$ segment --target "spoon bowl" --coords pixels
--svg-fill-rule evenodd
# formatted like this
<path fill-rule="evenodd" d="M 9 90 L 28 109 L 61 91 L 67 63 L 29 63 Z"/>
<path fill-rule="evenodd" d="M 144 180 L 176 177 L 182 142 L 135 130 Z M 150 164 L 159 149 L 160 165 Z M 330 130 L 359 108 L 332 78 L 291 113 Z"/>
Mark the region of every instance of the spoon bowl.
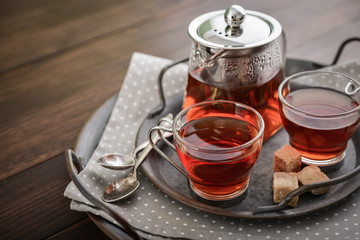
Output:
<path fill-rule="evenodd" d="M 135 162 L 135 154 L 132 153 L 128 154 L 118 154 L 112 153 L 114 154 L 108 154 L 101 157 L 97 160 L 97 163 L 103 167 L 114 170 L 125 170 L 130 168 L 134 166 Z"/>
<path fill-rule="evenodd" d="M 113 153 L 104 155 L 97 160 L 97 163 L 103 167 L 114 170 L 125 170 L 134 167 L 136 161 L 135 161 L 137 154 L 145 148 L 150 144 L 149 141 L 146 141 L 141 144 L 132 152 L 128 154 L 123 154 Z"/>
<path fill-rule="evenodd" d="M 110 183 L 103 193 L 102 199 L 106 202 L 112 202 L 117 201 L 117 200 L 126 198 L 136 191 L 140 185 L 140 183 L 133 174 L 130 174 L 129 176 L 119 181 L 115 181 L 112 183 Z"/>

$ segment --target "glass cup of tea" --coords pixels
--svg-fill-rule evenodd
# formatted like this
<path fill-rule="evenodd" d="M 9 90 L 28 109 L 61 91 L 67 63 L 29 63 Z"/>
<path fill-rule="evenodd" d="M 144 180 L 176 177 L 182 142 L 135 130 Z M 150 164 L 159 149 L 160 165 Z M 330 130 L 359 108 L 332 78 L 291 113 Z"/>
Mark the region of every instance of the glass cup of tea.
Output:
<path fill-rule="evenodd" d="M 323 168 L 337 166 L 333 170 L 339 168 L 345 156 L 348 141 L 352 136 L 358 127 L 360 120 L 360 83 L 354 79 L 340 73 L 325 71 L 309 71 L 293 75 L 284 80 L 280 85 L 278 90 L 279 98 L 280 113 L 283 125 L 289 136 L 290 145 L 299 151 L 302 156 L 302 162 L 307 165 L 316 165 Z"/>
<path fill-rule="evenodd" d="M 230 101 L 218 100 L 220 101 L 206 101 L 188 107 L 176 115 L 172 123 L 172 128 L 156 127 L 152 128 L 149 132 L 149 138 L 155 150 L 178 168 L 175 162 L 153 143 L 150 136 L 154 130 L 172 132 L 175 147 L 178 156 L 182 164 L 186 171 L 182 170 L 188 178 L 192 191 L 198 196 L 206 200 L 215 201 L 227 201 L 238 197 L 244 193 L 248 187 L 250 172 L 258 157 L 262 146 L 264 130 L 264 122 L 260 114 L 255 110 L 247 105 Z"/>

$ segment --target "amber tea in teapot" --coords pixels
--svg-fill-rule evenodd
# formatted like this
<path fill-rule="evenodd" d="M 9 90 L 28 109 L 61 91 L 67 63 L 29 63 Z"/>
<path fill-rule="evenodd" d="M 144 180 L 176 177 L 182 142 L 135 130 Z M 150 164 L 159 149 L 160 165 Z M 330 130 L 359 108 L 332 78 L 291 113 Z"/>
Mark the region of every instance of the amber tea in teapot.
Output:
<path fill-rule="evenodd" d="M 184 100 L 183 109 L 196 103 L 208 100 L 230 100 L 246 104 L 256 109 L 262 116 L 265 122 L 264 140 L 266 140 L 280 129 L 282 125 L 279 113 L 277 88 L 284 79 L 285 39 L 280 25 L 273 17 L 257 12 L 245 10 L 239 6 L 235 5 L 230 7 L 225 11 L 221 10 L 202 15 L 193 20 L 189 25 L 188 32 L 193 41 L 190 55 L 188 80 Z"/>
<path fill-rule="evenodd" d="M 272 135 L 281 127 L 282 123 L 279 114 L 278 99 L 277 90 L 279 85 L 284 78 L 284 73 L 282 69 L 275 76 L 266 83 L 247 92 L 238 91 L 224 90 L 209 85 L 198 79 L 201 79 L 201 69 L 199 72 L 189 73 L 185 99 L 184 98 L 183 108 L 185 108 L 196 103 L 206 100 L 215 100 L 224 99 L 244 103 L 253 107 L 263 116 L 266 128 L 265 130 L 264 137 L 266 139 Z"/>

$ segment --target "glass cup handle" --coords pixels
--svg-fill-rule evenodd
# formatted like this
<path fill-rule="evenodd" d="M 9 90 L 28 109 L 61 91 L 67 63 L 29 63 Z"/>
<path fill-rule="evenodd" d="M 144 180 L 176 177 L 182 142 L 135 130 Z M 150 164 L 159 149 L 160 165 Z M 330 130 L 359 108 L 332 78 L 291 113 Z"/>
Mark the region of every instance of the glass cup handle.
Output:
<path fill-rule="evenodd" d="M 187 178 L 189 178 L 189 177 L 188 173 L 184 170 L 174 161 L 158 147 L 157 147 L 155 143 L 153 142 L 152 137 L 154 131 L 158 131 L 158 133 L 163 141 L 173 149 L 175 149 L 175 146 L 169 142 L 169 141 L 164 138 L 164 132 L 173 134 L 172 133 L 172 129 L 164 126 L 155 126 L 149 130 L 148 137 L 149 137 L 149 141 L 152 147 L 164 158 L 171 164 L 181 173 Z"/>
<path fill-rule="evenodd" d="M 355 88 L 357 87 L 352 83 L 351 82 L 347 83 L 347 84 L 345 88 L 345 93 L 349 95 L 355 95 L 358 91 L 359 93 L 360 89 L 359 87 Z"/>
<path fill-rule="evenodd" d="M 158 121 L 157 126 L 161 126 L 167 128 L 166 132 L 158 130 L 158 134 L 163 141 L 170 147 L 175 151 L 176 151 L 176 149 L 174 145 L 170 143 L 170 141 L 166 139 L 171 136 L 173 135 L 171 129 L 171 127 L 173 123 L 173 116 L 171 113 L 166 116 L 162 118 Z"/>

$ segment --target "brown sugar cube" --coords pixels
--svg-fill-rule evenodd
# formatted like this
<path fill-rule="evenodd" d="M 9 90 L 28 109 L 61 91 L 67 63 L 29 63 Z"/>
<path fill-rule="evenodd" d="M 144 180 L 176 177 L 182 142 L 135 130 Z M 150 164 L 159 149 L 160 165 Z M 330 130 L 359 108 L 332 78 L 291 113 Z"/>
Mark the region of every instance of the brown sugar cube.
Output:
<path fill-rule="evenodd" d="M 324 173 L 320 170 L 320 168 L 314 165 L 311 165 L 304 168 L 299 172 L 297 174 L 299 181 L 301 185 L 305 185 L 319 182 L 329 180 L 329 177 Z M 312 195 L 318 195 L 326 193 L 330 189 L 330 185 L 329 187 L 324 187 L 311 190 Z"/>
<path fill-rule="evenodd" d="M 273 176 L 273 195 L 274 203 L 278 203 L 282 201 L 288 194 L 299 187 L 298 182 L 297 174 L 295 173 L 275 172 Z M 297 206 L 298 198 L 298 196 L 297 196 L 291 200 L 289 204 L 290 206 L 295 207 Z"/>
<path fill-rule="evenodd" d="M 297 150 L 292 147 L 288 145 L 284 145 L 283 147 L 278 150 L 274 153 L 274 172 L 299 172 L 301 168 L 301 155 Z"/>

